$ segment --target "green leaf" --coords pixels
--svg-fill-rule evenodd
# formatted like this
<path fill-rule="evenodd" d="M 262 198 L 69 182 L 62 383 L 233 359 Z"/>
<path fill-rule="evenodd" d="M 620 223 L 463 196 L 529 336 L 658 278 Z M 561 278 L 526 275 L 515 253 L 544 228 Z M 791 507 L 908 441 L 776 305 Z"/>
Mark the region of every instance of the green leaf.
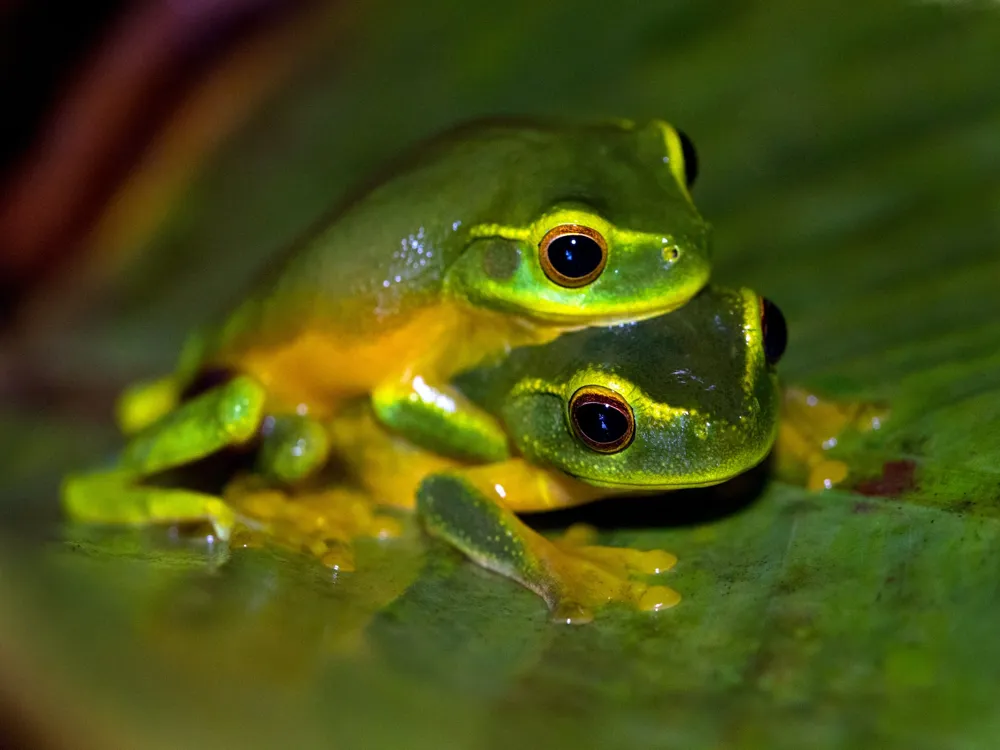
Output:
<path fill-rule="evenodd" d="M 653 615 L 609 611 L 580 629 L 549 625 L 541 600 L 410 531 L 398 542 L 362 546 L 358 573 L 338 577 L 297 555 L 261 550 L 221 551 L 159 532 L 60 528 L 52 521 L 59 473 L 97 459 L 109 441 L 57 412 L 42 432 L 32 415 L 6 415 L 3 428 L 5 539 L 0 548 L 0 690 L 53 724 L 116 740 L 94 746 L 723 747 L 994 747 L 1000 732 L 1000 599 L 995 552 L 1000 542 L 1000 137 L 1000 8 L 993 3 L 809 2 L 540 3 L 514 0 L 501 6 L 439 2 L 367 6 L 352 34 L 226 145 L 115 292 L 120 314 L 89 335 L 80 368 L 93 367 L 144 341 L 149 372 L 171 366 L 179 339 L 273 252 L 388 155 L 449 123 L 486 113 L 667 117 L 693 136 L 703 164 L 695 198 L 716 229 L 717 280 L 755 287 L 782 306 L 792 331 L 782 375 L 838 397 L 886 400 L 893 414 L 882 429 L 834 449 L 854 469 L 858 490 L 817 494 L 771 482 L 756 503 L 725 514 L 705 492 L 621 503 L 632 520 L 651 502 L 653 522 L 607 527 L 606 542 L 669 549 L 681 559 L 668 582 L 685 596 L 679 607 Z"/>

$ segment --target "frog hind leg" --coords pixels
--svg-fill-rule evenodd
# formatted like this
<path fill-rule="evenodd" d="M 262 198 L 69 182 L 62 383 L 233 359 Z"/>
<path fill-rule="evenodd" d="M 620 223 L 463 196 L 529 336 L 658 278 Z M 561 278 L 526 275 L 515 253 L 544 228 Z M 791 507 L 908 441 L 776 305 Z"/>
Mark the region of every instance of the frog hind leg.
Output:
<path fill-rule="evenodd" d="M 233 513 L 217 496 L 181 489 L 144 486 L 142 481 L 159 472 L 194 462 L 227 447 L 245 444 L 256 435 L 262 421 L 265 393 L 261 385 L 249 377 L 240 376 L 183 404 L 133 436 L 123 450 L 115 466 L 106 471 L 69 476 L 62 486 L 62 502 L 68 514 L 78 520 L 99 523 L 139 525 L 157 523 L 211 522 L 219 536 L 227 538 L 234 521 Z"/>
<path fill-rule="evenodd" d="M 427 478 L 418 489 L 417 511 L 429 534 L 451 544 L 479 565 L 512 579 L 539 595 L 546 602 L 555 621 L 576 624 L 590 622 L 596 610 L 612 602 L 620 602 L 637 609 L 651 611 L 673 606 L 681 599 L 676 592 L 662 585 L 648 585 L 641 577 L 661 573 L 673 566 L 676 560 L 670 553 L 592 546 L 570 534 L 564 540 L 553 542 L 530 529 L 505 505 L 480 487 L 472 470 L 466 474 L 439 474 Z"/>

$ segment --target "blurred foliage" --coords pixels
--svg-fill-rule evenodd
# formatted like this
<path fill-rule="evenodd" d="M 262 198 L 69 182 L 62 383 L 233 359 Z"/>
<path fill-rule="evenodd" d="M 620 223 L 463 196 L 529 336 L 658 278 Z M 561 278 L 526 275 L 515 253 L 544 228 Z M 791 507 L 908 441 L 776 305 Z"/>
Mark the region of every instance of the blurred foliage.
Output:
<path fill-rule="evenodd" d="M 24 308 L 37 297 L 49 316 L 75 296 L 86 298 L 119 266 L 122 247 L 162 217 L 163 208 L 200 159 L 236 128 L 250 109 L 312 51 L 317 21 L 346 16 L 336 3 L 319 4 L 314 0 L 220 0 L 195 2 L 98 0 L 85 6 L 63 0 L 11 0 L 0 7 L 0 93 L 10 114 L 0 150 L 0 333 L 24 316 Z"/>
<path fill-rule="evenodd" d="M 652 616 L 609 611 L 590 627 L 551 627 L 537 598 L 411 533 L 398 543 L 362 547 L 358 573 L 335 579 L 305 559 L 266 550 L 222 551 L 156 531 L 105 532 L 54 525 L 55 487 L 62 470 L 98 459 L 114 443 L 108 427 L 60 406 L 9 413 L 0 424 L 8 540 L 0 548 L 0 644 L 18 644 L 18 663 L 35 675 L 20 700 L 56 711 L 66 694 L 80 701 L 63 719 L 149 747 L 312 745 L 446 747 L 992 747 L 1000 733 L 1000 647 L 992 634 L 1000 609 L 994 552 L 1000 535 L 1000 252 L 1000 87 L 1000 10 L 993 3 L 799 2 L 542 3 L 514 0 L 501 7 L 436 1 L 418 4 L 372 3 L 355 14 L 349 35 L 330 24 L 332 45 L 209 161 L 151 237 L 134 240 L 129 263 L 103 298 L 37 332 L 29 351 L 54 384 L 108 384 L 169 368 L 185 331 L 224 304 L 267 258 L 392 153 L 454 121 L 489 113 L 667 117 L 693 135 L 703 164 L 695 199 L 716 227 L 717 280 L 750 285 L 781 304 L 792 330 L 782 375 L 840 397 L 885 399 L 894 411 L 883 430 L 834 449 L 855 468 L 855 490 L 814 494 L 772 482 L 751 506 L 716 519 L 711 493 L 679 493 L 660 500 L 640 524 L 643 500 L 602 507 L 606 542 L 670 549 L 681 559 L 669 582 L 685 596 L 680 607 Z"/>

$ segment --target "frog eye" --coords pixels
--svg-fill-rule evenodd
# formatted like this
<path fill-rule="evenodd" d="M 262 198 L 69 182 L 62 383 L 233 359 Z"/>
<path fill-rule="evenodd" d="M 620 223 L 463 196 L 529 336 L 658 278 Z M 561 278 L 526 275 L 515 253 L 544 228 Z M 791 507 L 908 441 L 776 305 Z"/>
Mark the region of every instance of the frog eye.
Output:
<path fill-rule="evenodd" d="M 774 365 L 779 361 L 785 350 L 787 343 L 787 328 L 785 319 L 779 308 L 767 298 L 761 297 L 761 322 L 763 334 L 763 342 L 765 357 L 769 364 Z"/>
<path fill-rule="evenodd" d="M 635 433 L 634 415 L 630 406 L 620 395 L 608 389 L 597 386 L 584 386 L 576 391 L 571 398 L 569 408 L 573 430 L 582 442 L 595 451 L 602 453 L 615 453 L 625 449 L 631 443 Z"/>
<path fill-rule="evenodd" d="M 680 141 L 684 163 L 685 179 L 688 188 L 692 187 L 697 178 L 699 166 L 697 152 L 693 143 L 689 137 L 683 131 L 677 130 L 677 134 Z"/>
<path fill-rule="evenodd" d="M 562 287 L 575 288 L 587 285 L 597 278 L 603 271 L 607 261 L 607 243 L 600 233 L 588 227 L 574 224 L 564 224 L 556 227 L 547 232 L 539 244 L 540 262 L 545 275 L 552 281 Z"/>

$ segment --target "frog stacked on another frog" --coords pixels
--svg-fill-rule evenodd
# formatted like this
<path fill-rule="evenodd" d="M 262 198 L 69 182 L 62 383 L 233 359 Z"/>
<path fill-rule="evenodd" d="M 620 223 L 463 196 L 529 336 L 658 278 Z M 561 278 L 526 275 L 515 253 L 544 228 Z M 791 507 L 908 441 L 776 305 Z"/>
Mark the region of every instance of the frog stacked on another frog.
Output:
<path fill-rule="evenodd" d="M 647 125 L 543 126 L 524 123 L 488 123 L 463 129 L 433 143 L 290 254 L 224 322 L 193 337 L 174 376 L 127 392 L 119 416 L 130 441 L 111 470 L 67 479 L 63 500 L 72 517 L 98 522 L 137 523 L 209 520 L 226 536 L 237 516 L 281 536 L 282 515 L 304 522 L 315 552 L 375 528 L 355 503 L 345 515 L 308 501 L 332 453 L 347 464 L 354 485 L 368 493 L 367 504 L 411 505 L 415 495 L 426 527 L 476 560 L 539 592 L 563 620 L 582 621 L 602 602 L 619 599 L 653 610 L 677 600 L 671 591 L 632 580 L 633 573 L 670 567 L 670 556 L 546 541 L 515 520 L 514 512 L 572 505 L 602 494 L 669 489 L 719 482 L 758 463 L 774 442 L 778 401 L 773 366 L 784 346 L 784 324 L 775 308 L 748 291 L 702 290 L 708 278 L 707 229 L 687 193 L 695 174 L 694 151 L 685 137 L 662 122 Z M 157 473 L 251 441 L 259 443 L 255 481 L 234 483 L 223 497 L 147 483 Z M 260 482 L 300 493 L 263 513 L 252 511 Z"/>
<path fill-rule="evenodd" d="M 308 414 L 313 423 L 323 422 L 345 398 L 369 394 L 380 422 L 430 449 L 467 458 L 498 460 L 509 456 L 508 439 L 495 421 L 447 384 L 452 374 L 503 355 L 513 347 L 548 341 L 569 330 L 654 316 L 682 306 L 708 282 L 708 226 L 694 207 L 687 187 L 695 178 L 694 150 L 688 138 L 659 120 L 640 127 L 625 122 L 578 126 L 491 120 L 465 126 L 424 145 L 398 165 L 390 178 L 377 184 L 283 256 L 222 322 L 190 338 L 175 375 L 135 390 L 122 401 L 120 421 L 126 433 L 135 433 L 170 412 L 172 423 L 184 422 L 183 396 L 199 389 L 200 378 L 213 382 L 219 370 L 251 376 L 259 387 L 253 416 Z M 217 435 L 187 443 L 192 456 L 218 449 Z M 248 419 L 247 429 L 254 432 L 258 419 Z M 304 463 L 297 470 L 307 473 L 315 467 Z M 325 458 L 317 443 L 316 464 Z"/>

